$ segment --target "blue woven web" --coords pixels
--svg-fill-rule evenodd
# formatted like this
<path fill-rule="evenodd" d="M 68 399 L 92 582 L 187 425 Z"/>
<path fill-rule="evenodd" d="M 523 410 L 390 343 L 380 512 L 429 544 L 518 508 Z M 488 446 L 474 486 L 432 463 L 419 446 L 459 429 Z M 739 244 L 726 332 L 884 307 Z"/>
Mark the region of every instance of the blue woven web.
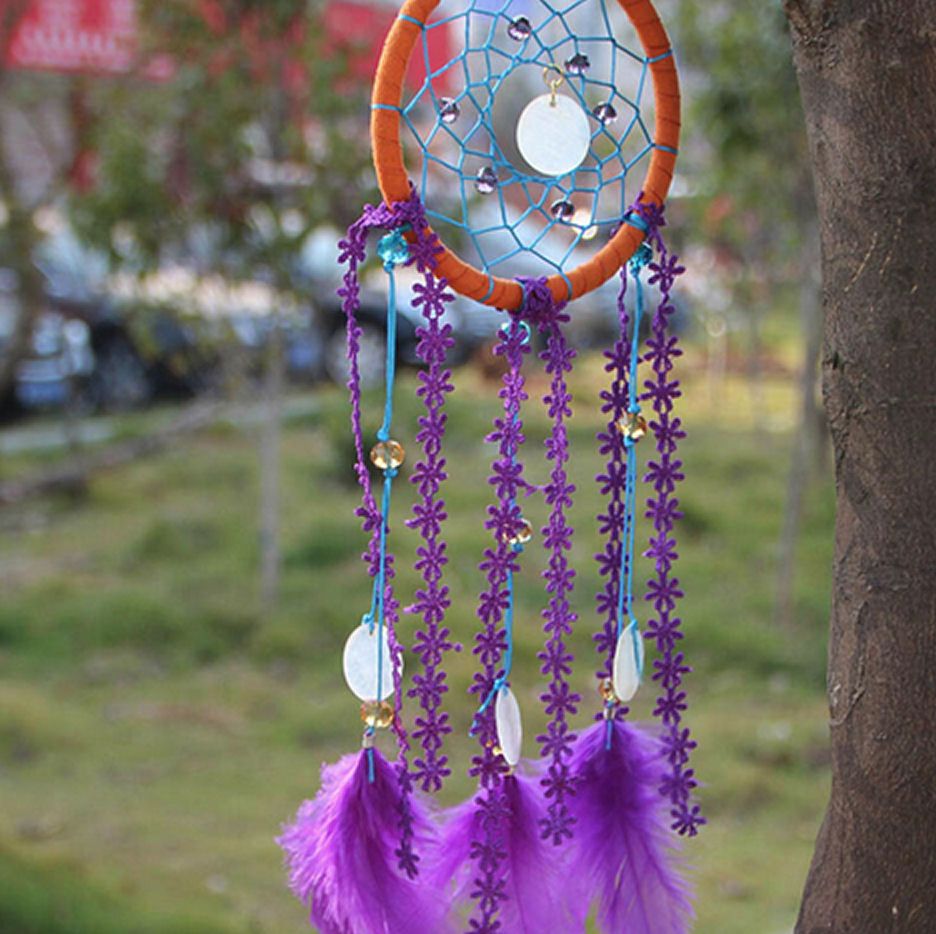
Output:
<path fill-rule="evenodd" d="M 652 151 L 653 97 L 648 61 L 625 14 L 614 0 L 574 0 L 560 7 L 538 0 L 442 0 L 412 53 L 423 58 L 426 80 L 399 108 L 404 129 L 402 135 L 411 177 L 417 180 L 430 220 L 445 242 L 486 273 L 502 276 L 564 274 L 586 259 L 613 232 L 636 195 Z M 588 115 L 591 138 L 587 159 L 577 169 L 559 177 L 540 175 L 526 165 L 515 144 L 515 128 L 522 109 L 533 98 L 548 92 L 542 72 L 561 68 L 564 80 L 558 92 L 574 98 Z M 436 29 L 450 29 L 464 46 L 454 58 L 444 63 L 431 60 L 429 34 Z M 487 166 L 496 173 L 495 191 L 480 195 L 476 188 L 477 173 Z M 575 55 L 585 55 L 590 63 L 585 75 L 570 74 L 565 63 Z M 511 37 L 507 29 L 521 16 L 529 22 L 532 31 L 522 40 Z M 613 123 L 605 124 L 592 113 L 601 104 L 611 104 L 617 115 Z M 443 122 L 441 112 L 446 99 L 454 100 L 459 112 L 453 123 Z M 572 218 L 557 218 L 552 206 L 563 201 L 574 207 Z"/>

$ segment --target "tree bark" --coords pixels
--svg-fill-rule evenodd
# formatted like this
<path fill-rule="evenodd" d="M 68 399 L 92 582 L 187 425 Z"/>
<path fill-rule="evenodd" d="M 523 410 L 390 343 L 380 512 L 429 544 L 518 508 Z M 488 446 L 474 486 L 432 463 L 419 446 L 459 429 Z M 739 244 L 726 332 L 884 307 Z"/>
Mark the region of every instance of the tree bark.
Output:
<path fill-rule="evenodd" d="M 0 396 L 6 393 L 14 378 L 20 361 L 28 354 L 35 323 L 42 309 L 45 297 L 43 276 L 34 261 L 34 253 L 41 237 L 32 218 L 32 209 L 19 201 L 14 177 L 6 161 L 6 155 L 0 146 L 0 199 L 7 208 L 6 234 L 8 259 L 17 275 L 17 308 L 13 331 L 7 343 L 0 351 Z"/>
<path fill-rule="evenodd" d="M 260 508 L 259 523 L 260 545 L 260 584 L 262 609 L 268 614 L 274 610 L 278 600 L 281 565 L 280 526 L 281 493 L 280 488 L 282 432 L 282 401 L 285 368 L 282 314 L 277 310 L 272 313 L 272 328 L 266 355 L 263 396 L 264 418 L 259 433 L 260 477 Z"/>
<path fill-rule="evenodd" d="M 936 931 L 936 576 L 936 306 L 936 4 L 931 0 L 786 0 L 814 167 L 823 253 L 823 298 L 826 320 L 823 355 L 824 400 L 834 446 L 837 496 L 836 540 L 828 676 L 832 754 L 832 793 L 808 877 L 797 927 L 798 934 Z"/>

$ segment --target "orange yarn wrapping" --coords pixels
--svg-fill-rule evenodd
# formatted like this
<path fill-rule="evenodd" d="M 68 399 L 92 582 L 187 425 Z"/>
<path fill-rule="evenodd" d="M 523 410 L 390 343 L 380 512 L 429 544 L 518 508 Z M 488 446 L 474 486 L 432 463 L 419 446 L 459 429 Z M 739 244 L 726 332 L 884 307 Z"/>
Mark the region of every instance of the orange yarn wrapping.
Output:
<path fill-rule="evenodd" d="M 401 105 L 404 75 L 422 27 L 404 16 L 425 24 L 440 0 L 406 0 L 386 39 L 376 70 L 372 104 L 371 138 L 377 180 L 385 202 L 405 201 L 410 195 L 410 183 L 404 163 L 398 109 Z M 655 110 L 654 144 L 647 173 L 642 186 L 645 202 L 663 205 L 671 183 L 677 154 L 658 147 L 678 149 L 680 129 L 680 95 L 678 78 L 669 39 L 650 0 L 618 0 L 634 27 L 648 59 L 654 92 Z M 600 251 L 568 273 L 567 280 L 557 273 L 547 280 L 556 301 L 570 301 L 598 287 L 616 273 L 642 242 L 644 234 L 639 228 L 625 223 Z M 461 259 L 445 246 L 438 258 L 437 273 L 448 280 L 449 286 L 464 295 L 500 309 L 515 310 L 521 306 L 523 295 L 519 282 L 486 274 Z"/>

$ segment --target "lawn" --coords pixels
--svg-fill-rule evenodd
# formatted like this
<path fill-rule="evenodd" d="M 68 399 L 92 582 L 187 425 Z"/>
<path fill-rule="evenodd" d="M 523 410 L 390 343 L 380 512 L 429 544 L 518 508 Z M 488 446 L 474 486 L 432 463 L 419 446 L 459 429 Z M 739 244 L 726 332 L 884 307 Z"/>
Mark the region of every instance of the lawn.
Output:
<path fill-rule="evenodd" d="M 250 432 L 224 425 L 186 441 L 167 453 L 94 479 L 83 500 L 54 499 L 0 513 L 0 929 L 19 934 L 130 934 L 134 932 L 301 932 L 305 913 L 287 894 L 274 835 L 302 798 L 315 793 L 319 764 L 356 747 L 360 731 L 357 704 L 342 685 L 340 647 L 368 603 L 368 581 L 357 557 L 364 543 L 356 522 L 343 393 L 317 389 L 309 414 L 289 420 L 284 436 L 283 580 L 279 607 L 265 618 L 259 608 L 256 529 L 257 455 Z M 772 377 L 756 414 L 746 382 L 730 375 L 712 400 L 703 373 L 689 374 L 682 409 L 687 425 L 680 560 L 687 653 L 694 664 L 689 721 L 700 741 L 696 762 L 709 826 L 685 850 L 698 887 L 699 934 L 779 934 L 790 931 L 828 787 L 824 674 L 833 509 L 829 480 L 809 491 L 797 570 L 794 626 L 780 630 L 771 622 L 776 560 L 795 403 L 789 381 Z M 448 424 L 451 627 L 466 645 L 474 634 L 490 450 L 482 437 L 496 409 L 496 386 L 468 368 L 457 375 Z M 581 723 L 596 704 L 590 643 L 594 612 L 597 491 L 594 482 L 601 361 L 589 357 L 576 372 L 572 471 L 579 489 L 574 513 L 577 580 L 576 684 L 588 699 Z M 542 556 L 531 546 L 518 585 L 517 689 L 531 736 L 535 730 Z M 442 800 L 447 804 L 468 793 L 466 728 L 473 711 L 465 692 L 473 663 L 468 651 L 452 656 L 455 775 Z M 401 523 L 412 499 L 409 484 L 397 483 L 394 531 L 404 605 L 413 591 L 414 536 Z M 547 427 L 535 399 L 528 405 L 528 477 L 546 476 L 540 444 Z M 409 373 L 400 381 L 396 436 L 405 444 L 415 433 L 414 378 Z M 34 466 L 35 455 L 19 455 L 3 464 L 4 477 Z M 530 499 L 527 514 L 539 526 L 544 505 Z M 375 427 L 380 405 L 374 397 L 366 408 Z M 651 700 L 641 697 L 636 712 L 646 717 Z"/>

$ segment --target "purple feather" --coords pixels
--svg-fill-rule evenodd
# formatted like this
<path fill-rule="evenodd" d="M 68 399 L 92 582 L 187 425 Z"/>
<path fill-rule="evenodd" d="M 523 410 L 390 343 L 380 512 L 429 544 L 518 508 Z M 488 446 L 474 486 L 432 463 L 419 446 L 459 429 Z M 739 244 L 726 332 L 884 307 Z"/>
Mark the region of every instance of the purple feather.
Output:
<path fill-rule="evenodd" d="M 577 787 L 569 805 L 576 822 L 574 835 L 568 846 L 568 871 L 564 888 L 573 911 L 578 911 L 578 930 L 582 930 L 591 904 L 598 900 L 597 920 L 600 930 L 606 934 L 683 934 L 690 930 L 693 914 L 690 889 L 673 854 L 674 838 L 666 826 L 666 802 L 657 791 L 666 771 L 661 742 L 628 723 L 613 722 L 610 749 L 606 746 L 607 722 L 596 723 L 579 737 L 574 748 L 570 770 Z"/>
<path fill-rule="evenodd" d="M 506 896 L 500 904 L 498 919 L 502 934 L 545 934 L 551 932 L 566 934 L 575 930 L 571 914 L 562 895 L 562 851 L 542 840 L 540 825 L 548 812 L 538 780 L 515 774 L 504 776 L 501 786 L 501 807 L 495 808 L 492 817 L 497 819 L 496 843 L 502 854 L 500 865 Z M 477 841 L 485 837 L 480 825 L 484 811 L 476 797 L 448 811 L 436 862 L 426 873 L 441 891 L 449 890 L 454 903 L 463 903 L 477 887 L 478 863 L 471 858 Z"/>
<path fill-rule="evenodd" d="M 293 823 L 286 826 L 277 841 L 285 853 L 291 890 L 310 910 L 310 921 L 321 934 L 425 934 L 449 930 L 444 919 L 448 906 L 441 892 L 424 882 L 422 875 L 410 880 L 398 867 L 400 787 L 392 766 L 374 749 L 374 782 L 368 782 L 367 752 L 348 755 L 335 764 L 322 767 L 322 785 L 315 799 L 302 804 Z M 434 826 L 414 794 L 409 799 L 415 844 L 426 856 L 437 842 Z"/>

